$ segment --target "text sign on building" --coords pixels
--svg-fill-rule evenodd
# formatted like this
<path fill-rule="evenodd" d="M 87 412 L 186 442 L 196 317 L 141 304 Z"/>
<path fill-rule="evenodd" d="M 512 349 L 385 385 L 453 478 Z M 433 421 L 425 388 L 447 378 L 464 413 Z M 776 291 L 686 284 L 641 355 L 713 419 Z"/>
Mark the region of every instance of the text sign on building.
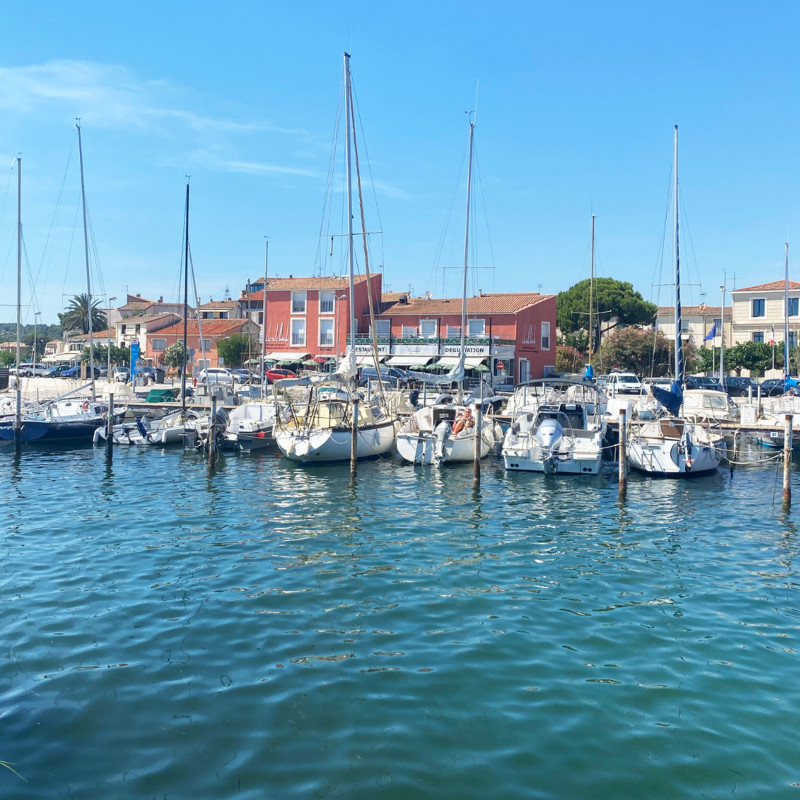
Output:
<path fill-rule="evenodd" d="M 368 355 L 373 353 L 373 347 L 371 343 L 366 344 L 355 344 L 355 351 L 356 355 Z M 390 345 L 386 344 L 378 344 L 378 354 L 388 355 L 390 352 Z"/>
<path fill-rule="evenodd" d="M 490 355 L 490 345 L 486 345 L 465 345 L 464 350 L 466 355 Z M 461 347 L 458 345 L 444 345 L 444 355 L 460 355 L 461 351 Z"/>

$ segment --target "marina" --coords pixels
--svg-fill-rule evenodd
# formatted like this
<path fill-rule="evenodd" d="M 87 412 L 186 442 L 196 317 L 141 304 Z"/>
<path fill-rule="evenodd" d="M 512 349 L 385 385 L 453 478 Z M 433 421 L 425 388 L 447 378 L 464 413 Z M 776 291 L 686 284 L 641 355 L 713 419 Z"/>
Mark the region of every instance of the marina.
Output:
<path fill-rule="evenodd" d="M 204 797 L 483 797 L 495 796 L 620 798 L 677 796 L 786 796 L 797 786 L 794 737 L 800 619 L 797 524 L 780 506 L 780 466 L 757 449 L 745 446 L 741 465 L 688 481 L 657 481 L 631 473 L 624 503 L 618 497 L 615 464 L 605 463 L 598 474 L 569 478 L 506 472 L 498 459 L 485 459 L 477 490 L 470 465 L 413 466 L 394 456 L 363 462 L 354 482 L 346 463 L 303 467 L 269 451 L 221 455 L 212 472 L 198 455 L 180 449 L 118 448 L 109 464 L 102 448 L 28 447 L 0 460 L 0 479 L 7 488 L 0 565 L 4 642 L 0 681 L 3 704 L 3 757 L 18 774 L 0 768 L 0 792 L 8 798 L 185 796 Z"/>

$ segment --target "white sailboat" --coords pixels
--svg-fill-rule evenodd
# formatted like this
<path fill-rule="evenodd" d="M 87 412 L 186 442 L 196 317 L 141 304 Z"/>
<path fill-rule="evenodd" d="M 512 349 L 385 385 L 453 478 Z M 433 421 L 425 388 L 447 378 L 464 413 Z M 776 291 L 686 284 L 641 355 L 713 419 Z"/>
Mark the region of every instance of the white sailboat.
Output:
<path fill-rule="evenodd" d="M 403 459 L 411 463 L 428 464 L 473 461 L 476 455 L 481 459 L 493 451 L 502 438 L 502 429 L 490 413 L 476 413 L 473 418 L 470 410 L 463 403 L 463 391 L 459 391 L 462 403 L 439 403 L 419 409 L 409 416 L 402 425 L 397 435 L 397 451 Z M 446 376 L 432 376 L 415 372 L 409 373 L 411 378 L 420 382 L 444 384 L 458 381 L 461 389 L 464 375 L 466 320 L 466 299 L 469 251 L 469 229 L 474 135 L 475 123 L 470 120 L 465 233 L 460 352 L 458 364 Z M 471 422 L 463 428 L 458 422 L 469 411 Z"/>
<path fill-rule="evenodd" d="M 674 144 L 674 231 L 675 285 L 675 379 L 669 392 L 654 385 L 650 390 L 654 396 L 666 409 L 668 414 L 631 428 L 631 434 L 628 441 L 628 454 L 630 466 L 649 475 L 669 477 L 683 477 L 715 471 L 726 452 L 725 439 L 708 426 L 679 416 L 683 395 L 684 365 L 681 332 L 681 318 L 678 193 L 678 129 L 675 125 Z"/>
<path fill-rule="evenodd" d="M 289 459 L 303 463 L 317 463 L 367 458 L 389 453 L 394 443 L 397 427 L 396 418 L 387 412 L 379 396 L 364 400 L 356 393 L 357 369 L 355 351 L 356 324 L 354 306 L 354 248 L 351 153 L 351 138 L 353 121 L 350 67 L 350 56 L 345 52 L 344 62 L 346 133 L 346 149 L 349 293 L 350 300 L 349 345 L 345 356 L 332 378 L 311 384 L 310 396 L 302 407 L 291 408 L 288 422 L 280 414 L 276 415 L 275 441 L 282 453 Z M 278 381 L 275 388 L 279 388 L 287 381 Z"/>

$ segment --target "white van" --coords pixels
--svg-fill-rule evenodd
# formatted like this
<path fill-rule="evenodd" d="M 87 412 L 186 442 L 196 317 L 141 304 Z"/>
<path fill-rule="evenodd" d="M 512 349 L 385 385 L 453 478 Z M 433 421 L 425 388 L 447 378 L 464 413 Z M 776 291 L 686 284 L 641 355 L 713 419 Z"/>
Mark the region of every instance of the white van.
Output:
<path fill-rule="evenodd" d="M 605 376 L 605 392 L 610 395 L 623 394 L 641 394 L 644 388 L 637 375 L 630 372 L 613 372 Z"/>

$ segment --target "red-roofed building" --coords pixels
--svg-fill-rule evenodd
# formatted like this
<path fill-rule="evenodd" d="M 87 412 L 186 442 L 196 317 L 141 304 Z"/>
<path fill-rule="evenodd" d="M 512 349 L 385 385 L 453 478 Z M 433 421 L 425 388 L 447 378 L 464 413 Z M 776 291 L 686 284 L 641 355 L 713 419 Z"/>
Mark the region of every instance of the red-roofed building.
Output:
<path fill-rule="evenodd" d="M 788 310 L 785 306 L 785 280 L 779 280 L 745 288 L 733 290 L 731 294 L 732 301 L 733 343 L 737 344 L 749 341 L 782 343 L 784 339 L 784 327 L 787 320 L 789 329 L 789 346 L 798 345 L 798 330 L 800 330 L 800 283 L 796 281 L 788 281 Z"/>
<path fill-rule="evenodd" d="M 544 376 L 555 368 L 556 296 L 533 293 L 483 294 L 467 299 L 467 329 L 466 344 L 469 369 L 491 370 L 495 382 L 517 382 Z M 350 312 L 348 279 L 344 277 L 290 278 L 272 278 L 267 282 L 266 353 L 272 360 L 301 362 L 309 357 L 321 359 L 343 353 L 347 346 Z M 460 351 L 461 325 L 461 299 L 410 298 L 407 292 L 381 294 L 382 274 L 375 274 L 370 282 L 379 352 L 383 363 L 404 367 L 440 363 L 443 368 L 454 365 Z M 366 275 L 357 275 L 355 279 L 355 300 L 353 307 L 356 329 L 356 351 L 361 360 L 367 360 L 372 347 Z M 253 321 L 263 322 L 264 291 L 260 288 L 249 295 L 244 292 L 239 302 L 245 316 L 249 307 Z M 263 286 L 263 280 L 251 286 Z"/>
<path fill-rule="evenodd" d="M 187 344 L 193 369 L 220 366 L 217 345 L 219 340 L 228 338 L 234 334 L 250 334 L 257 343 L 259 332 L 258 326 L 249 320 L 241 319 L 212 319 L 200 321 L 191 318 L 187 325 Z M 164 351 L 171 345 L 183 341 L 184 326 L 182 321 L 145 336 L 145 346 L 142 356 L 149 365 L 163 365 Z M 203 350 L 205 350 L 205 363 L 203 359 Z M 203 342 L 201 344 L 201 329 Z"/>

